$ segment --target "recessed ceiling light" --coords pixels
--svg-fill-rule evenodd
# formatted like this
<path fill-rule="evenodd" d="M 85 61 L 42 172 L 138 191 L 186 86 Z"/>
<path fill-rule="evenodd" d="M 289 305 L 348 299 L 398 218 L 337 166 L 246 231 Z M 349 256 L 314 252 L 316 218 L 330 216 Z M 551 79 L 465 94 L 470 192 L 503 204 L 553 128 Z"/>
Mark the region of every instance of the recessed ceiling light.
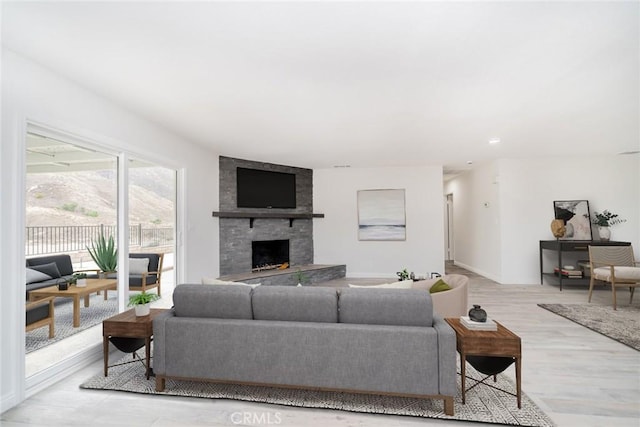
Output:
<path fill-rule="evenodd" d="M 466 162 L 468 165 L 472 165 L 473 163 L 473 161 L 469 160 Z"/>
<path fill-rule="evenodd" d="M 489 144 L 494 145 L 500 143 L 500 138 L 493 138 L 489 139 Z"/>

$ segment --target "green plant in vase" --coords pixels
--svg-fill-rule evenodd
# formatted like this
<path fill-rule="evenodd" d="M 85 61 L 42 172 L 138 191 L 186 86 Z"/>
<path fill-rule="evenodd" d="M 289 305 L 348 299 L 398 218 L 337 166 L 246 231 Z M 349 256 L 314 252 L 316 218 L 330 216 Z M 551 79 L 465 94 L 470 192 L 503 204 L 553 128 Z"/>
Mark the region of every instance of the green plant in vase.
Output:
<path fill-rule="evenodd" d="M 308 281 L 308 279 L 306 275 L 300 270 L 302 269 L 298 269 L 295 274 L 296 280 L 297 278 L 298 285 L 303 285 L 304 283 Z"/>
<path fill-rule="evenodd" d="M 621 219 L 618 214 L 614 214 L 607 210 L 605 210 L 601 213 L 597 212 L 594 212 L 596 217 L 592 219 L 592 222 L 599 227 L 598 229 L 599 235 L 601 240 L 605 241 L 609 241 L 611 235 L 610 226 L 622 223 L 627 221 L 625 219 Z"/>
<path fill-rule="evenodd" d="M 130 296 L 128 306 L 133 306 L 135 310 L 136 316 L 147 316 L 150 312 L 150 303 L 155 301 L 161 298 L 156 294 L 149 294 L 143 291 L 141 293 Z"/>
<path fill-rule="evenodd" d="M 410 277 L 410 275 L 407 269 L 405 267 L 403 270 L 396 273 L 398 276 L 400 281 L 408 280 Z"/>

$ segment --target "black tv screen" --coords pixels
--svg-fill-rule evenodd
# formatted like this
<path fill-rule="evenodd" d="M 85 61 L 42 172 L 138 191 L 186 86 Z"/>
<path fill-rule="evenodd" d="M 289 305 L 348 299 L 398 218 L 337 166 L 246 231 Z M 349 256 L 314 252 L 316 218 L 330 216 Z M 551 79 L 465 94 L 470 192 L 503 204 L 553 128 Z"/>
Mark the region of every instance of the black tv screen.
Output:
<path fill-rule="evenodd" d="M 296 208 L 296 174 L 244 168 L 237 168 L 237 169 L 237 206 L 240 208 Z"/>

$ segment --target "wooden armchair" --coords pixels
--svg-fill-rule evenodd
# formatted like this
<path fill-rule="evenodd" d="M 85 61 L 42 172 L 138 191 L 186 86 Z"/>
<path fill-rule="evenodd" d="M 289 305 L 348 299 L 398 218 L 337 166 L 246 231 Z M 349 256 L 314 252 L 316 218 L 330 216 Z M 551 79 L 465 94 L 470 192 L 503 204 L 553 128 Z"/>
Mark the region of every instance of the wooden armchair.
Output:
<path fill-rule="evenodd" d="M 139 291 L 147 291 L 148 289 L 157 288 L 157 292 L 158 296 L 161 296 L 161 281 L 162 267 L 164 254 L 152 253 L 131 253 L 129 256 L 130 259 L 149 259 L 147 269 L 142 268 L 138 269 L 134 262 L 130 260 L 129 283 L 129 289 Z"/>
<path fill-rule="evenodd" d="M 592 293 L 595 281 L 598 280 L 610 284 L 612 289 L 613 305 L 614 310 L 617 310 L 616 288 L 621 287 L 629 287 L 630 293 L 630 305 L 632 302 L 635 288 L 640 286 L 640 268 L 634 257 L 632 246 L 589 246 L 589 250 L 591 277 L 588 297 L 588 301 L 591 302 Z"/>
<path fill-rule="evenodd" d="M 34 301 L 27 301 L 25 306 L 26 312 L 26 326 L 25 328 L 26 332 L 45 326 L 49 326 L 49 338 L 53 338 L 55 334 L 54 317 L 54 297 L 48 297 Z"/>

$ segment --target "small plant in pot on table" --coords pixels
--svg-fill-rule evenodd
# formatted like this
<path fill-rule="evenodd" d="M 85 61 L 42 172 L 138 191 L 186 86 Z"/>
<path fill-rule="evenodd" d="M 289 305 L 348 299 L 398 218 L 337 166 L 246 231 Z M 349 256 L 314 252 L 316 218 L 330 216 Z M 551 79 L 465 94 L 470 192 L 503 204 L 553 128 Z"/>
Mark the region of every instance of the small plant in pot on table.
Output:
<path fill-rule="evenodd" d="M 159 299 L 159 296 L 156 294 L 148 294 L 144 291 L 138 294 L 130 296 L 128 306 L 133 306 L 135 310 L 136 316 L 144 316 L 149 315 L 150 311 L 150 303 Z"/>

